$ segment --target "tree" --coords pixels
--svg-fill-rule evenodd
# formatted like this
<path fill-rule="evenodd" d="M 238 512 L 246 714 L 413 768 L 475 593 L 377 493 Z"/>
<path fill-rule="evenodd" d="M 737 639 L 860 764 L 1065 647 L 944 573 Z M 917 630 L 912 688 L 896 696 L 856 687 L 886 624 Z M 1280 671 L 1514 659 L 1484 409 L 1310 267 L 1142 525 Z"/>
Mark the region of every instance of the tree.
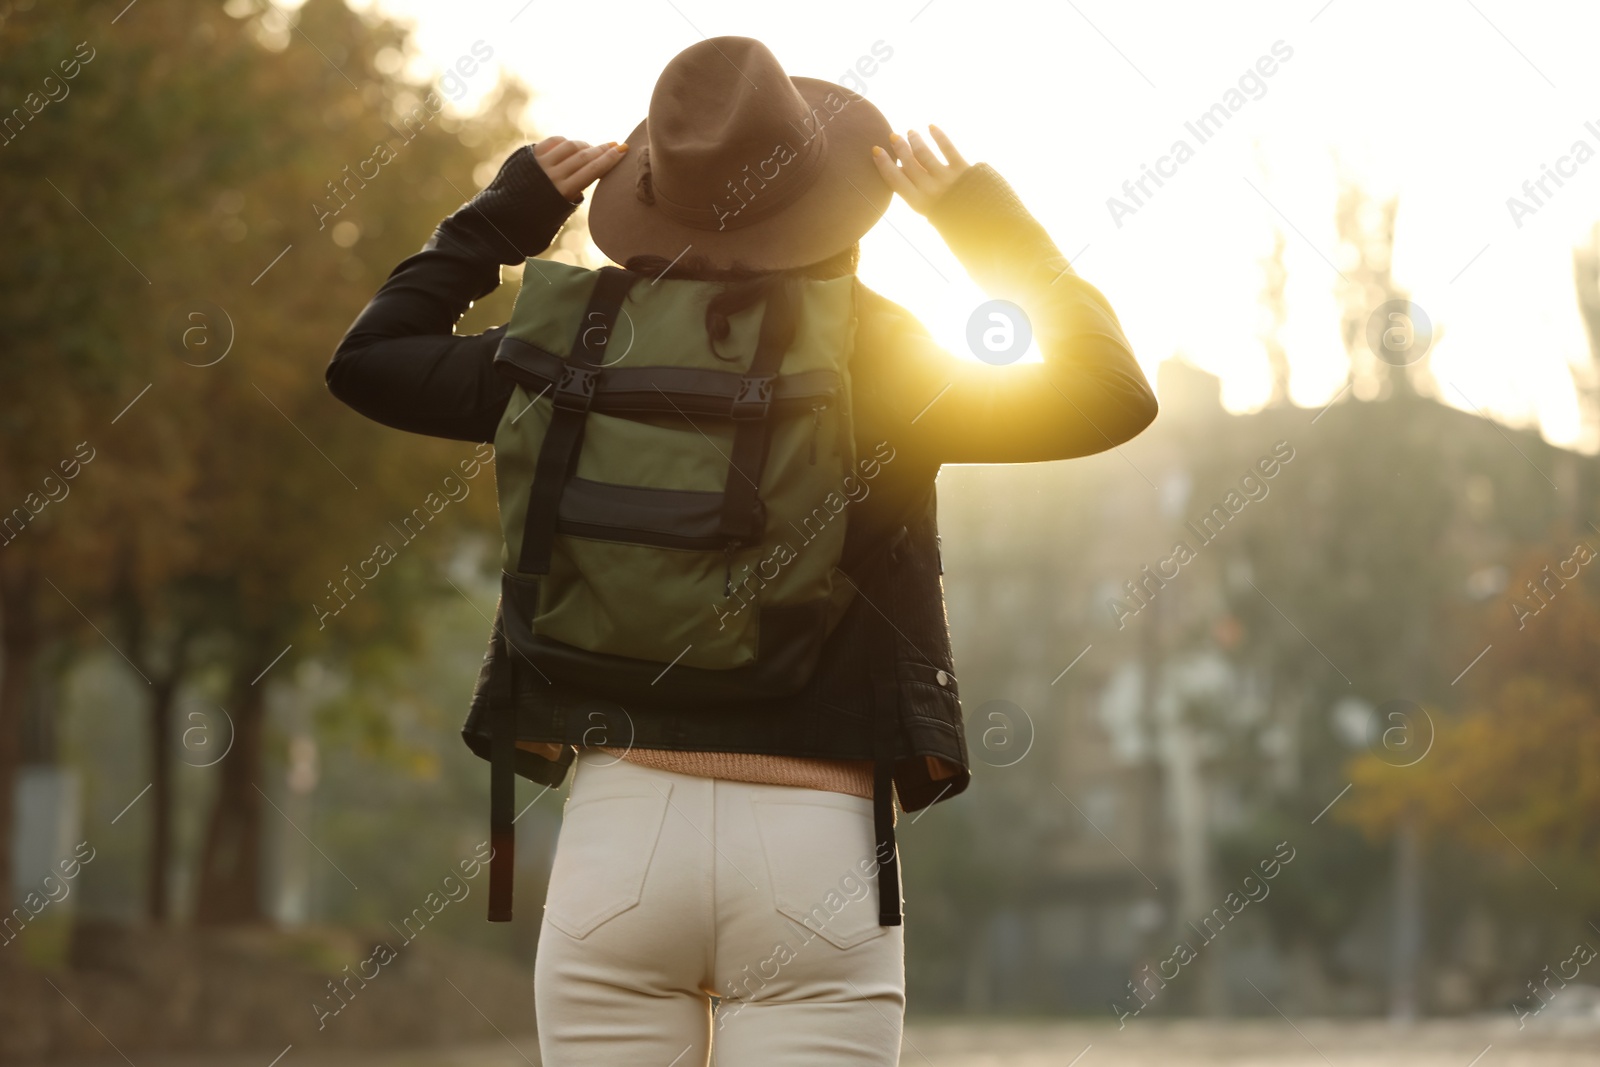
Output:
<path fill-rule="evenodd" d="M 1286 239 L 1281 229 L 1275 229 L 1273 253 L 1260 261 L 1264 275 L 1264 282 L 1259 301 L 1266 320 L 1259 336 L 1266 351 L 1272 378 L 1272 387 L 1268 403 L 1270 407 L 1289 403 L 1291 368 L 1281 337 L 1282 330 L 1287 318 L 1286 284 L 1287 272 L 1284 257 Z"/>
<path fill-rule="evenodd" d="M 1341 247 L 1349 267 L 1337 288 L 1342 307 L 1341 333 L 1350 363 L 1350 378 L 1358 399 L 1419 395 L 1430 381 L 1427 349 L 1438 333 L 1422 325 L 1426 320 L 1410 302 L 1409 293 L 1395 282 L 1392 271 L 1398 197 L 1377 203 L 1360 185 L 1347 181 L 1341 185 L 1335 216 Z M 1384 343 L 1385 353 L 1380 353 L 1372 340 L 1397 337 L 1402 339 L 1398 350 Z M 1423 348 L 1414 358 L 1409 350 L 1414 342 Z M 1372 327 L 1375 314 L 1385 321 L 1377 328 Z"/>
<path fill-rule="evenodd" d="M 371 671 L 374 645 L 405 647 L 416 637 L 412 614 L 456 528 L 485 521 L 488 493 L 454 505 L 443 481 L 475 458 L 472 446 L 402 436 L 364 421 L 327 395 L 321 372 L 337 340 L 390 266 L 419 247 L 438 220 L 472 194 L 482 166 L 516 142 L 526 91 L 503 85 L 478 119 L 454 117 L 435 88 L 394 74 L 408 44 L 400 27 L 329 0 L 312 0 L 291 16 L 262 3 L 143 5 L 123 13 L 74 81 L 72 94 L 0 149 L 9 203 L 17 204 L 22 252 L 5 263 L 4 312 L 22 353 L 0 366 L 0 420 L 25 447 L 8 454 L 0 480 L 9 500 L 27 491 L 26 470 L 44 465 L 97 418 L 141 397 L 92 471 L 106 476 L 71 514 L 83 524 L 70 531 L 46 513 L 0 559 L 6 669 L 0 697 L 0 806 L 10 798 L 6 755 L 41 632 L 34 618 L 49 604 L 27 578 L 42 559 L 77 581 L 61 587 L 151 685 L 152 778 L 170 776 L 169 707 L 175 693 L 201 670 L 227 678 L 218 694 L 237 731 L 220 775 L 200 868 L 199 915 L 203 922 L 258 921 L 269 687 L 301 658 L 316 655 Z M 103 22 L 103 8 L 82 2 L 9 15 L 7 25 L 39 55 L 72 54 L 72 42 Z M 160 915 L 166 814 L 154 806 L 150 912 Z M 10 831 L 10 814 L 0 807 L 0 835 Z M 84 626 L 63 604 L 57 616 Z"/>
<path fill-rule="evenodd" d="M 84 137 L 73 124 L 93 125 L 105 99 L 125 92 L 104 83 L 105 52 L 90 41 L 100 8 L 86 3 L 63 3 L 42 11 L 7 10 L 2 17 L 12 54 L 33 58 L 0 66 L 0 90 L 22 105 L 0 119 L 0 185 L 8 205 L 8 253 L 0 263 L 0 320 L 6 323 L 7 349 L 0 366 L 0 427 L 7 443 L 0 478 L 0 653 L 0 898 L 10 895 L 12 806 L 23 716 L 47 650 L 84 636 L 99 644 L 102 638 L 85 623 L 116 555 L 108 530 L 155 515 L 170 514 L 186 472 L 169 434 L 145 432 L 134 406 L 151 380 L 153 358 L 141 341 L 155 283 L 136 265 L 152 247 L 139 234 L 140 219 L 114 219 L 105 199 L 106 175 L 117 173 L 133 144 L 119 157 L 104 137 Z"/>
<path fill-rule="evenodd" d="M 1600 222 L 1591 227 L 1588 243 L 1575 249 L 1573 255 L 1574 277 L 1577 300 L 1588 340 L 1589 358 L 1582 366 L 1570 368 L 1578 398 L 1580 411 L 1589 444 L 1593 444 L 1600 431 Z"/>
<path fill-rule="evenodd" d="M 1600 537 L 1588 531 L 1525 548 L 1504 596 L 1488 603 L 1475 619 L 1482 641 L 1493 640 L 1494 662 L 1474 684 L 1466 710 L 1457 717 L 1440 716 L 1437 739 L 1427 760 L 1402 772 L 1370 757 L 1353 765 L 1357 791 L 1344 816 L 1374 836 L 1390 833 L 1405 813 L 1413 813 L 1424 828 L 1520 868 L 1537 856 L 1572 873 L 1557 879 L 1580 907 L 1600 910 L 1600 782 L 1592 772 L 1600 757 L 1600 667 L 1592 653 L 1600 634 L 1600 600 L 1591 571 L 1600 560 Z"/>

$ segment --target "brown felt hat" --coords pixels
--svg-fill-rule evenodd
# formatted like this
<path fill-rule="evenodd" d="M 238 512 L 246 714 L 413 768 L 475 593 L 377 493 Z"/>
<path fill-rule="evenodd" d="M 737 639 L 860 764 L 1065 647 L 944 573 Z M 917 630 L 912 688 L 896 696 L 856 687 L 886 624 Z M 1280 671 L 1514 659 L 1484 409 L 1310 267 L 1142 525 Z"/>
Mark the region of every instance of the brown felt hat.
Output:
<path fill-rule="evenodd" d="M 720 266 L 780 269 L 821 261 L 855 243 L 884 213 L 892 197 L 871 156 L 872 145 L 888 148 L 891 128 L 883 114 L 862 95 L 824 80 L 789 76 L 763 43 L 744 36 L 708 38 L 682 51 L 667 64 L 654 87 L 647 118 L 626 138 L 630 151 L 595 185 L 589 211 L 589 228 L 596 245 L 616 264 L 645 253 L 673 260 L 687 251 Z"/>

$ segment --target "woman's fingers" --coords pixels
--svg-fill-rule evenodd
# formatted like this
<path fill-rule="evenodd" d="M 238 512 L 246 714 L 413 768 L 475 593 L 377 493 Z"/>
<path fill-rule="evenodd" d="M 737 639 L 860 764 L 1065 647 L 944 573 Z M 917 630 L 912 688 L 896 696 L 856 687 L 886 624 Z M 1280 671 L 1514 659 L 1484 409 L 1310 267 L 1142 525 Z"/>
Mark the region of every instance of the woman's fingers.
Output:
<path fill-rule="evenodd" d="M 942 160 L 925 138 L 914 130 L 909 130 L 907 139 L 891 134 L 892 153 L 874 150 L 874 160 L 887 185 L 915 210 L 926 215 L 943 194 L 970 165 L 955 148 L 943 131 L 930 125 L 929 129 L 948 161 Z"/>
<path fill-rule="evenodd" d="M 610 147 L 610 142 L 597 146 L 571 142 L 567 143 L 574 146 L 571 151 L 561 155 L 553 164 L 552 171 L 563 176 L 573 174 L 588 162 L 598 156 Z"/>
<path fill-rule="evenodd" d="M 535 159 L 559 192 L 569 200 L 576 202 L 585 188 L 613 168 L 627 150 L 627 146 L 613 141 L 594 146 L 580 140 L 572 140 L 552 135 L 534 146 Z"/>
<path fill-rule="evenodd" d="M 551 136 L 535 146 L 535 154 L 542 159 L 549 157 L 556 160 L 562 159 L 589 147 L 588 142 L 556 136 Z"/>
<path fill-rule="evenodd" d="M 918 191 L 895 161 L 893 154 L 879 146 L 873 146 L 873 157 L 880 174 L 893 193 L 897 194 L 915 207 L 914 199 L 918 196 Z"/>
<path fill-rule="evenodd" d="M 611 152 L 616 142 L 606 142 L 599 145 L 587 146 L 564 161 L 562 165 L 569 176 L 576 176 L 595 162 L 604 158 Z"/>
<path fill-rule="evenodd" d="M 559 144 L 553 145 L 542 154 L 536 153 L 536 157 L 545 170 L 553 176 L 573 157 L 580 153 L 582 149 L 580 145 L 572 141 L 562 140 Z"/>
<path fill-rule="evenodd" d="M 925 171 L 931 176 L 938 176 L 946 169 L 946 164 L 938 156 L 917 131 L 913 129 L 908 131 L 908 142 L 913 156 Z"/>
<path fill-rule="evenodd" d="M 891 147 L 901 166 L 901 170 L 914 185 L 921 188 L 927 172 L 915 155 L 913 147 L 908 140 L 895 132 L 891 137 Z"/>
<path fill-rule="evenodd" d="M 562 178 L 573 174 L 588 161 L 610 146 L 611 142 L 598 146 L 589 146 L 586 142 L 568 141 L 552 150 L 540 161 L 553 178 Z"/>
<path fill-rule="evenodd" d="M 952 169 L 959 171 L 967 169 L 970 165 L 955 147 L 950 139 L 940 127 L 930 124 L 929 129 L 939 147 Z"/>
<path fill-rule="evenodd" d="M 569 199 L 574 200 L 592 183 L 611 170 L 621 159 L 627 150 L 627 145 L 607 144 L 586 149 L 568 162 L 576 167 L 563 182 L 558 181 L 557 186 Z"/>

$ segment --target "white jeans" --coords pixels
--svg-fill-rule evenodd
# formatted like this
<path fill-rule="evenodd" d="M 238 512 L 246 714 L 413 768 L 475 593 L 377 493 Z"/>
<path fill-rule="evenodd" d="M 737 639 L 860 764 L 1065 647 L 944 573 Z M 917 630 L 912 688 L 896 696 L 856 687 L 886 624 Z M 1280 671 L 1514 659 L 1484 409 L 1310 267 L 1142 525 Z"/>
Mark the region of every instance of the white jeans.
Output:
<path fill-rule="evenodd" d="M 555 856 L 535 966 L 535 1005 L 544 1067 L 706 1067 L 714 1040 L 717 1067 L 848 1065 L 891 1067 L 898 1062 L 904 1007 L 903 926 L 879 927 L 872 801 L 836 792 L 705 778 L 645 767 L 598 752 L 580 750 Z M 710 994 L 722 999 L 713 1013 Z"/>

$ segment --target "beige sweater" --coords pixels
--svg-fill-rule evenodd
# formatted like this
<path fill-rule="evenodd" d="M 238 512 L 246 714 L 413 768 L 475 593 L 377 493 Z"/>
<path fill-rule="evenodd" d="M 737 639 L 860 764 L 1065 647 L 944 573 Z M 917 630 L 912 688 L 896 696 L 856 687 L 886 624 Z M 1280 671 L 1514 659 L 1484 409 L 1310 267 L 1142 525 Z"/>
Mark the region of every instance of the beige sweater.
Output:
<path fill-rule="evenodd" d="M 644 765 L 679 773 L 731 780 L 785 785 L 839 792 L 871 799 L 873 795 L 873 760 L 843 760 L 763 754 L 647 749 L 625 749 L 600 746 L 600 751 Z M 553 760 L 559 758 L 560 746 L 552 743 L 519 741 L 517 746 Z M 940 759 L 926 756 L 930 775 L 935 779 L 952 778 L 959 770 Z"/>

